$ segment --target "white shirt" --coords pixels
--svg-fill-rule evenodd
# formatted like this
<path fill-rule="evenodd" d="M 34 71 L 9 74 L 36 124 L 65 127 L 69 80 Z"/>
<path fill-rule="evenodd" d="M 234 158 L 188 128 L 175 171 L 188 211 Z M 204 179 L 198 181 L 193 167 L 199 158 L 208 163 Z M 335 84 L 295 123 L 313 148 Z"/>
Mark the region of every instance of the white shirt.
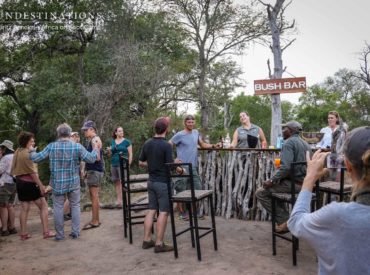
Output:
<path fill-rule="evenodd" d="M 317 145 L 317 147 L 322 148 L 331 148 L 332 139 L 332 135 L 336 128 L 332 130 L 330 127 L 325 127 L 320 130 L 320 133 L 324 133 L 324 137 L 322 139 Z"/>
<path fill-rule="evenodd" d="M 13 180 L 12 176 L 10 175 L 12 162 L 14 154 L 8 154 L 4 156 L 3 156 L 0 161 L 0 186 L 3 186 L 5 182 L 6 183 L 14 183 Z"/>

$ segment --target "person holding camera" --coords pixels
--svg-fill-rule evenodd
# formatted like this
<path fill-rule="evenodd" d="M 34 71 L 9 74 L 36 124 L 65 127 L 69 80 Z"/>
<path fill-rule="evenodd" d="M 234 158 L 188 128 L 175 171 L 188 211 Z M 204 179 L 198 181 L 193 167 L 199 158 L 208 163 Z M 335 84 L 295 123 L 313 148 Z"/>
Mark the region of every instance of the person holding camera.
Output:
<path fill-rule="evenodd" d="M 370 244 L 370 126 L 353 129 L 348 135 L 343 146 L 345 167 L 353 183 L 351 202 L 333 202 L 310 214 L 310 205 L 312 197 L 312 192 L 315 182 L 324 174 L 324 164 L 328 153 L 324 153 L 319 150 L 313 155 L 312 160 L 307 154 L 307 174 L 304 180 L 303 185 L 288 222 L 288 226 L 292 234 L 299 238 L 304 239 L 313 247 L 318 258 L 318 274 L 370 274 L 369 248 Z"/>

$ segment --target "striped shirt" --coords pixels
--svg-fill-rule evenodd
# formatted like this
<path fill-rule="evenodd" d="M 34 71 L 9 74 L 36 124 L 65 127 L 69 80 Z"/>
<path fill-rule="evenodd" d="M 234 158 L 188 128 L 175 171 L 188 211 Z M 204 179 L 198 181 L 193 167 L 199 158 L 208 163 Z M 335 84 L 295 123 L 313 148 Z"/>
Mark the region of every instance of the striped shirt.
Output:
<path fill-rule="evenodd" d="M 50 164 L 50 183 L 53 190 L 53 194 L 60 195 L 67 193 L 80 188 L 79 164 L 80 160 L 90 163 L 95 162 L 97 155 L 97 151 L 93 150 L 90 154 L 81 144 L 68 140 L 61 139 L 48 145 L 45 149 L 38 153 L 34 152 L 30 153 L 30 159 L 35 162 L 39 162 L 45 159 L 49 158 Z"/>

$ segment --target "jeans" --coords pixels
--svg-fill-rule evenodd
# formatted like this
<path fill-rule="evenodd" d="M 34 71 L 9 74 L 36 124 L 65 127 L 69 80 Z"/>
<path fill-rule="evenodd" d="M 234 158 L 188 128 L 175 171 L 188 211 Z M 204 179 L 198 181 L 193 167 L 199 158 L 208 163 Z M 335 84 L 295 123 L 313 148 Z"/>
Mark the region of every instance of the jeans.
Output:
<path fill-rule="evenodd" d="M 56 239 L 59 240 L 64 239 L 64 209 L 65 195 L 67 195 L 70 205 L 71 209 L 72 221 L 72 233 L 76 236 L 80 236 L 80 189 L 78 189 L 62 195 L 53 195 L 54 223 L 55 221 Z"/>

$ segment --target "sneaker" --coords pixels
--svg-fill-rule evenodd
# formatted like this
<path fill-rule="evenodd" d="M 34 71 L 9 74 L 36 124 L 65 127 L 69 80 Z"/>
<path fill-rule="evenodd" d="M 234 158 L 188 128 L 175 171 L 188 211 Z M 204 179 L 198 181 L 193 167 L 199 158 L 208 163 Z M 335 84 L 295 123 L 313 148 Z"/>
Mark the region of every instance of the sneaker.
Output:
<path fill-rule="evenodd" d="M 10 234 L 11 233 L 7 230 L 1 232 L 1 236 L 9 236 Z"/>
<path fill-rule="evenodd" d="M 151 240 L 149 241 L 143 241 L 142 245 L 142 249 L 147 249 L 151 248 L 155 246 L 155 241 Z"/>
<path fill-rule="evenodd" d="M 205 218 L 203 214 L 197 214 L 198 221 L 199 220 L 204 220 Z"/>
<path fill-rule="evenodd" d="M 79 234 L 77 234 L 73 232 L 68 235 L 73 239 L 75 239 L 79 238 Z"/>
<path fill-rule="evenodd" d="M 57 236 L 53 239 L 56 241 L 63 241 L 64 239 L 64 237 L 57 237 Z"/>
<path fill-rule="evenodd" d="M 180 213 L 179 216 L 179 220 L 188 221 L 189 219 L 189 214 L 186 212 L 182 213 Z"/>
<path fill-rule="evenodd" d="M 17 234 L 18 232 L 15 227 L 13 228 L 8 230 L 9 232 L 9 234 Z"/>
<path fill-rule="evenodd" d="M 156 253 L 169 252 L 174 250 L 175 249 L 171 246 L 164 243 L 160 244 L 162 245 L 155 245 L 154 252 Z"/>

